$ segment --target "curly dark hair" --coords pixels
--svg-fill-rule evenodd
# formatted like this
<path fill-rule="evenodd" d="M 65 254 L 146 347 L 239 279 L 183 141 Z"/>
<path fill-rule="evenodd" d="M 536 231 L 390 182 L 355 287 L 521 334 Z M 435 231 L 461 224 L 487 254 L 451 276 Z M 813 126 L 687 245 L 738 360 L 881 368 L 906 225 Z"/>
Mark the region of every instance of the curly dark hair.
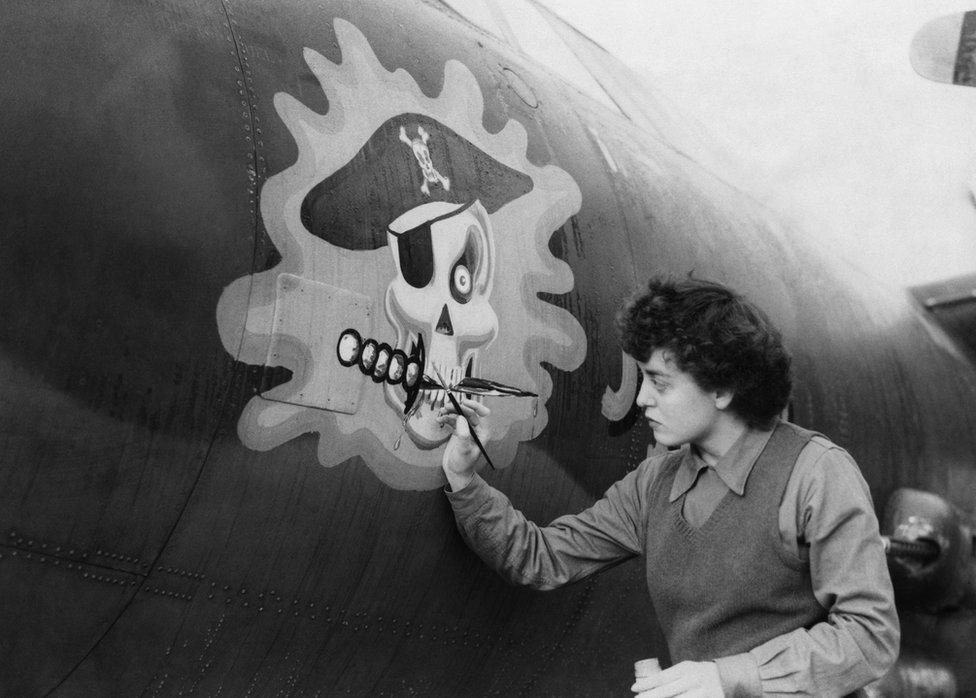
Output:
<path fill-rule="evenodd" d="M 639 361 L 646 362 L 657 348 L 668 352 L 678 369 L 688 373 L 703 390 L 725 389 L 734 393 L 729 410 L 754 427 L 768 426 L 788 405 L 792 387 L 791 357 L 783 345 L 780 333 L 760 309 L 730 289 L 718 283 L 692 278 L 677 281 L 652 277 L 645 289 L 631 298 L 617 314 L 617 327 L 623 351 Z"/>

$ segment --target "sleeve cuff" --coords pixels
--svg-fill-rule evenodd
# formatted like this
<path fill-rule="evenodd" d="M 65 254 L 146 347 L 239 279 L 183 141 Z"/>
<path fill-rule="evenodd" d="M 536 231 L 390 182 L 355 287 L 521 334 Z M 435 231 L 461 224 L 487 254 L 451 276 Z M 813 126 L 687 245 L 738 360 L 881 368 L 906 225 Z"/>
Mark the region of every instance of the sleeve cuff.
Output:
<path fill-rule="evenodd" d="M 718 668 L 721 685 L 726 698 L 749 698 L 762 696 L 762 689 L 757 662 L 750 654 L 745 653 L 718 658 L 714 660 Z"/>
<path fill-rule="evenodd" d="M 470 482 L 462 490 L 454 491 L 445 488 L 445 493 L 458 520 L 466 519 L 479 510 L 491 498 L 491 488 L 479 474 L 475 473 Z"/>

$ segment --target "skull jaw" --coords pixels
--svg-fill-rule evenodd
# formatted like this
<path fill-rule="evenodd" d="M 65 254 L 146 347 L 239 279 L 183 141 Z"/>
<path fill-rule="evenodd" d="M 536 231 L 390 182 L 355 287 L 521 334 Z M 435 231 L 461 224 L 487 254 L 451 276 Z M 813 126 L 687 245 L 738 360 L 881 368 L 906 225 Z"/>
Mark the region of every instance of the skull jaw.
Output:
<path fill-rule="evenodd" d="M 444 425 L 437 422 L 437 413 L 442 406 L 441 402 L 428 402 L 426 396 L 418 396 L 418 400 L 424 400 L 407 422 L 405 430 L 415 444 L 421 449 L 433 449 L 447 441 L 451 434 L 451 430 Z"/>

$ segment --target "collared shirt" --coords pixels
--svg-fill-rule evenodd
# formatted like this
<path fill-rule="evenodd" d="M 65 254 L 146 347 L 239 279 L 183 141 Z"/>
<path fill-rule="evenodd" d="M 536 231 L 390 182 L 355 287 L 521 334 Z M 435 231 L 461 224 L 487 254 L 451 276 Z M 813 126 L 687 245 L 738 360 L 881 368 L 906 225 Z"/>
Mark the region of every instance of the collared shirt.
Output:
<path fill-rule="evenodd" d="M 848 453 L 821 436 L 815 436 L 799 454 L 778 512 L 779 536 L 786 551 L 809 560 L 814 595 L 828 612 L 828 621 L 781 635 L 743 654 L 715 658 L 726 695 L 757 696 L 775 694 L 841 695 L 882 675 L 897 656 L 899 630 L 890 577 L 867 484 Z M 642 518 L 642 497 L 665 457 L 651 458 L 610 488 L 602 499 L 578 515 L 561 517 L 545 528 L 527 521 L 511 505 L 505 496 L 477 477 L 461 491 L 448 493 L 462 534 L 481 557 L 512 582 L 549 589 L 581 578 L 643 551 L 643 536 L 653 534 L 654 526 Z M 684 496 L 683 513 L 689 524 L 700 527 L 729 489 L 741 497 L 746 490 L 749 474 L 772 432 L 749 429 L 712 468 L 686 447 L 670 495 L 671 502 Z"/>

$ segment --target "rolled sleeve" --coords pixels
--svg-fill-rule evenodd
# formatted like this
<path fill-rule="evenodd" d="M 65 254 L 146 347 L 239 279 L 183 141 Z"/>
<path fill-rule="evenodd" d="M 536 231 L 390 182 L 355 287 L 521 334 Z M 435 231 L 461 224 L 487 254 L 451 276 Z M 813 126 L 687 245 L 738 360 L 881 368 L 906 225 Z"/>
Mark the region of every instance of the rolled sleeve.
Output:
<path fill-rule="evenodd" d="M 719 673 L 721 685 L 726 698 L 754 698 L 762 695 L 762 685 L 756 660 L 750 653 L 744 653 L 719 658 L 715 660 Z"/>
<path fill-rule="evenodd" d="M 490 487 L 479 474 L 475 474 L 471 480 L 463 489 L 456 491 L 445 489 L 445 492 L 454 512 L 456 519 L 459 523 L 469 520 L 485 503 L 489 501 L 492 495 Z"/>
<path fill-rule="evenodd" d="M 580 514 L 563 516 L 544 527 L 527 520 L 511 503 L 504 494 L 493 488 L 477 475 L 462 490 L 446 493 L 453 509 L 458 527 L 467 544 L 491 567 L 512 583 L 539 589 L 552 589 L 577 580 L 641 552 L 640 500 L 635 471 L 610 487 L 602 499 Z"/>

